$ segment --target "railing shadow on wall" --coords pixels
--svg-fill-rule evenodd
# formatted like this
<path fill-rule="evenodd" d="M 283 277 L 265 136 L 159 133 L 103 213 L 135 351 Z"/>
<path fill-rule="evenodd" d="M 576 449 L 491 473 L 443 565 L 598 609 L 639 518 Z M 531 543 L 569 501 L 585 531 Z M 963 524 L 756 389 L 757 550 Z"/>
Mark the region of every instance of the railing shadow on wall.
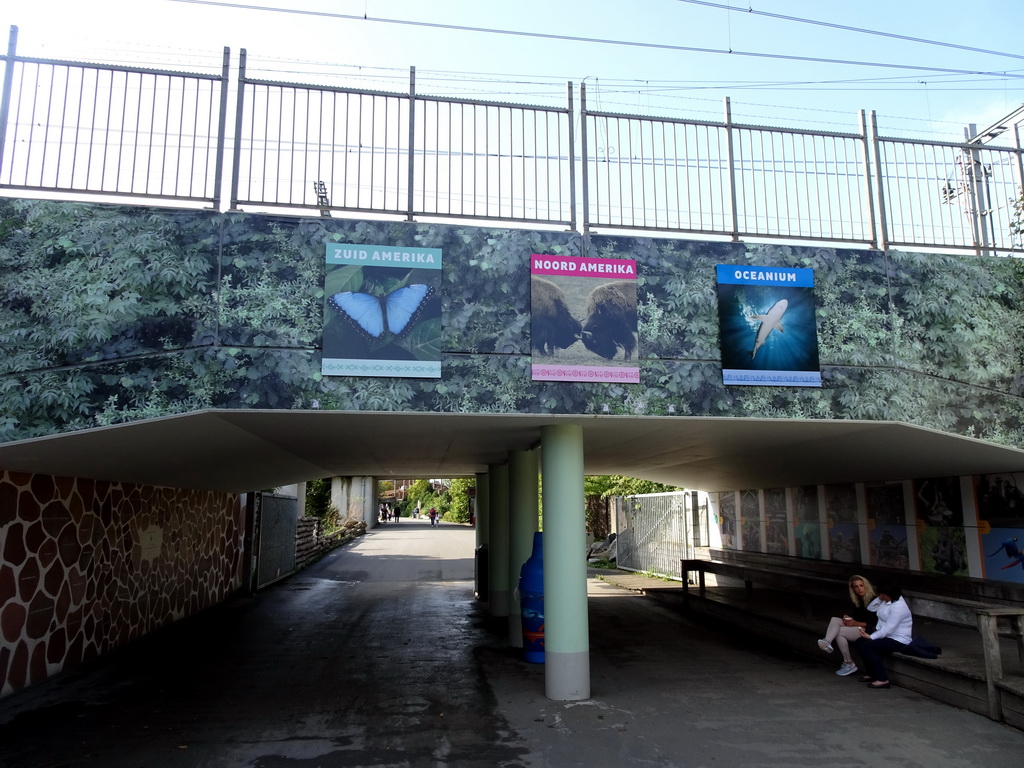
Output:
<path fill-rule="evenodd" d="M 631 115 L 590 110 L 581 84 L 577 121 L 573 83 L 568 83 L 566 107 L 550 107 L 417 94 L 414 68 L 407 93 L 274 81 L 249 77 L 243 48 L 235 74 L 225 47 L 220 75 L 18 57 L 12 28 L 0 101 L 0 191 L 11 192 L 270 212 L 366 214 L 406 219 L 437 218 L 565 227 L 572 231 L 609 230 L 844 243 L 879 248 L 957 249 L 983 253 L 1024 252 L 1019 231 L 1024 158 L 1017 128 L 1011 128 L 1012 147 L 984 144 L 985 135 L 958 144 L 879 136 L 876 115 L 861 111 L 858 132 L 828 132 L 733 123 L 727 98 L 722 122 Z"/>

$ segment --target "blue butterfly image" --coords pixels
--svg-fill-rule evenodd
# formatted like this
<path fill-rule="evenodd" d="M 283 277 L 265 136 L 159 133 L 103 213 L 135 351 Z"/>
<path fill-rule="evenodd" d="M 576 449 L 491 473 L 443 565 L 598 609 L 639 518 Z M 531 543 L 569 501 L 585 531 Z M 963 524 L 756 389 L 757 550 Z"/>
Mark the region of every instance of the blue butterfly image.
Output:
<path fill-rule="evenodd" d="M 415 320 L 435 291 L 433 287 L 425 284 L 412 284 L 397 289 L 382 297 L 366 293 L 352 292 L 343 292 L 332 295 L 329 299 L 330 304 L 363 335 L 372 340 L 378 340 L 388 334 L 400 337 L 411 329 Z"/>

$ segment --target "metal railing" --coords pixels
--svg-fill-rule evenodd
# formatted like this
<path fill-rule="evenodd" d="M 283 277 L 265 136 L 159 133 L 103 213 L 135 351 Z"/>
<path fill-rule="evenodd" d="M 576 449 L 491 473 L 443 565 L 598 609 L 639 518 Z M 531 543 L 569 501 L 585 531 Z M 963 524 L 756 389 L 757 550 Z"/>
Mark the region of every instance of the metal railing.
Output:
<path fill-rule="evenodd" d="M 618 498 L 614 505 L 617 532 L 616 545 L 617 567 L 627 570 L 639 571 L 677 579 L 681 579 L 681 559 L 693 559 L 695 548 L 708 546 L 709 535 L 707 497 L 703 496 L 704 502 L 700 503 L 697 493 L 689 491 L 638 495 Z"/>
<path fill-rule="evenodd" d="M 1015 133 L 1016 148 L 986 146 L 976 142 L 946 143 L 876 137 L 876 184 L 885 217 L 885 246 L 952 246 L 984 252 L 1022 250 L 1022 243 L 1013 233 L 1016 214 L 1015 204 L 1024 193 L 1022 160 L 1019 133 Z"/>
<path fill-rule="evenodd" d="M 571 114 L 571 86 L 568 107 L 562 109 L 416 95 L 413 69 L 408 94 L 284 83 L 248 78 L 244 50 L 241 56 L 234 149 L 232 206 L 296 207 L 403 215 L 410 220 L 417 215 L 574 225 Z"/>
<path fill-rule="evenodd" d="M 5 68 L 0 115 L 0 186 L 7 189 L 206 202 L 218 206 L 223 161 L 229 51 L 224 49 L 222 74 L 214 75 L 25 58 L 15 56 L 16 34 L 12 32 Z"/>
<path fill-rule="evenodd" d="M 529 221 L 575 227 L 575 202 L 573 165 L 574 137 L 572 130 L 572 89 L 569 85 L 567 108 L 553 108 L 437 97 L 415 97 L 415 165 L 410 175 L 414 181 L 409 207 L 411 214 L 438 215 L 506 221 Z"/>
<path fill-rule="evenodd" d="M 646 117 L 587 110 L 585 86 L 581 86 L 584 208 L 585 226 L 699 233 L 865 243 L 876 242 L 870 181 L 869 142 L 865 128 L 861 134 L 831 133 L 733 124 L 727 99 L 725 123 Z"/>
<path fill-rule="evenodd" d="M 12 31 L 0 101 L 0 190 L 201 202 L 219 210 L 225 187 L 230 209 L 297 209 L 419 217 L 559 225 L 584 232 L 614 229 L 858 244 L 881 248 L 961 249 L 984 253 L 1024 252 L 1019 204 L 1024 186 L 1024 153 L 1015 127 L 1013 146 L 993 147 L 977 139 L 954 143 L 879 137 L 875 116 L 861 112 L 859 132 L 829 132 L 733 123 L 727 99 L 723 122 L 630 115 L 589 110 L 583 85 L 576 124 L 572 83 L 565 108 L 418 95 L 413 69 L 407 93 L 262 80 L 246 74 L 246 51 L 241 51 L 237 81 L 231 83 L 227 48 L 220 76 L 17 57 Z M 222 176 L 225 159 L 232 161 L 229 181 Z"/>
<path fill-rule="evenodd" d="M 400 213 L 405 211 L 409 144 L 400 127 L 408 122 L 408 95 L 273 82 L 246 77 L 246 51 L 241 53 L 235 125 L 231 207 L 268 205 L 276 207 L 331 208 L 370 213 Z"/>

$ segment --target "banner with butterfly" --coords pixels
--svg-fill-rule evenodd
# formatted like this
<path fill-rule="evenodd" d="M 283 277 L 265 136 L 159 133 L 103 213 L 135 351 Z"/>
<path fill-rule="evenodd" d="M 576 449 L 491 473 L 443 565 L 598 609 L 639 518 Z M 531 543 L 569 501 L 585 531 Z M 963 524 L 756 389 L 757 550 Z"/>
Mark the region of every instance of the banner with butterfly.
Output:
<path fill-rule="evenodd" d="M 331 376 L 360 376 L 441 378 L 441 309 L 440 292 L 442 249 L 326 242 L 325 312 L 322 373 Z"/>

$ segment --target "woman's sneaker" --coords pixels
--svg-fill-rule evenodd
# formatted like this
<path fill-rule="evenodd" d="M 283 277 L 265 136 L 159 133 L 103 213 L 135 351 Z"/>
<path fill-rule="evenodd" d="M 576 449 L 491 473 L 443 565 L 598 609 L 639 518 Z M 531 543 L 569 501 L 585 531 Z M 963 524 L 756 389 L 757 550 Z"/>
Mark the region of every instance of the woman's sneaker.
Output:
<path fill-rule="evenodd" d="M 833 646 L 825 639 L 819 639 L 817 642 L 819 648 L 827 653 L 833 653 Z"/>
<path fill-rule="evenodd" d="M 854 673 L 858 671 L 856 664 L 844 662 L 836 672 L 836 675 L 843 676 L 847 676 Z"/>

